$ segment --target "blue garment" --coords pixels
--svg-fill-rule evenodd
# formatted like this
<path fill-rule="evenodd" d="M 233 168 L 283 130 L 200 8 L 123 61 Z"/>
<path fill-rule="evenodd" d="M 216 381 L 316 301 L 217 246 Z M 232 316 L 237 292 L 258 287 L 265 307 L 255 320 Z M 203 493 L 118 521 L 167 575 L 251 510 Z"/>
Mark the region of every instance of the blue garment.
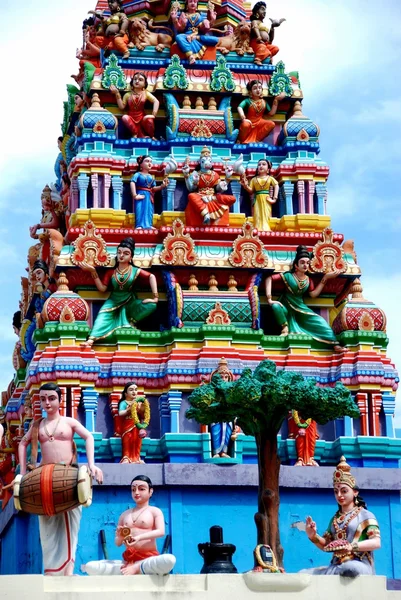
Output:
<path fill-rule="evenodd" d="M 156 187 L 156 182 L 153 176 L 149 174 L 145 175 L 141 172 L 137 172 L 133 176 L 131 180 L 136 184 L 136 193 L 145 197 L 142 199 L 134 201 L 135 225 L 136 228 L 150 229 L 153 225 L 154 205 L 153 193 L 152 188 Z"/>
<path fill-rule="evenodd" d="M 233 429 L 232 423 L 212 423 L 210 426 L 211 439 L 212 445 L 212 455 L 219 454 L 223 452 L 227 454 L 228 447 L 231 437 Z"/>
<path fill-rule="evenodd" d="M 188 56 L 195 54 L 198 58 L 202 58 L 207 46 L 212 47 L 218 45 L 219 37 L 208 34 L 199 34 L 198 31 L 199 26 L 208 18 L 206 14 L 195 13 L 194 15 L 187 15 L 188 19 L 184 32 L 177 34 L 175 39 L 180 50 Z M 186 38 L 194 32 L 198 33 L 198 39 L 190 41 Z"/>

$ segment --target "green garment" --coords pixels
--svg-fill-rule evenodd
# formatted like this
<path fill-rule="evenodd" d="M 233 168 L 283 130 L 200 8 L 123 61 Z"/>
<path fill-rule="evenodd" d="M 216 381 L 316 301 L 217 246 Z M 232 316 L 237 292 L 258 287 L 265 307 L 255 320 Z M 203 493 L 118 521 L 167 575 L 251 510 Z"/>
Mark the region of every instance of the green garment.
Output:
<path fill-rule="evenodd" d="M 288 324 L 289 333 L 300 333 L 308 335 L 320 342 L 331 345 L 337 345 L 338 342 L 331 328 L 325 320 L 304 303 L 303 297 L 307 292 L 309 288 L 309 277 L 304 288 L 299 289 L 297 281 L 292 272 L 287 272 L 281 275 L 287 290 L 280 299 L 280 304 L 273 304 L 272 307 L 275 317 L 280 325 Z"/>
<path fill-rule="evenodd" d="M 131 273 L 126 282 L 122 286 L 122 290 L 116 278 L 116 272 L 112 273 L 111 284 L 112 290 L 110 295 L 98 313 L 89 338 L 96 340 L 107 338 L 118 328 L 133 327 L 135 323 L 143 319 L 155 311 L 157 304 L 153 302 L 144 304 L 136 296 L 132 289 L 133 284 L 140 271 L 138 267 L 133 267 Z"/>

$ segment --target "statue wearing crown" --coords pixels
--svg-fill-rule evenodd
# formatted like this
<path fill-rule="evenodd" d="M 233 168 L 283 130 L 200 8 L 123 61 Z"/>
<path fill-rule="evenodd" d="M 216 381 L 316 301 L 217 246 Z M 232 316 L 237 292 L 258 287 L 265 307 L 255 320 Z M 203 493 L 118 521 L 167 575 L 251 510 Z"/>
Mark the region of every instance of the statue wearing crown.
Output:
<path fill-rule="evenodd" d="M 188 195 L 188 203 L 185 211 L 186 225 L 198 227 L 201 226 L 229 226 L 229 209 L 235 202 L 235 197 L 226 193 L 228 189 L 229 181 L 233 173 L 233 167 L 227 163 L 224 168 L 225 179 L 221 179 L 219 175 L 214 169 L 214 165 L 211 154 L 211 150 L 205 146 L 201 152 L 199 162 L 194 171 L 190 173 L 189 159 L 182 168 L 185 179 L 187 189 L 190 193 Z"/>

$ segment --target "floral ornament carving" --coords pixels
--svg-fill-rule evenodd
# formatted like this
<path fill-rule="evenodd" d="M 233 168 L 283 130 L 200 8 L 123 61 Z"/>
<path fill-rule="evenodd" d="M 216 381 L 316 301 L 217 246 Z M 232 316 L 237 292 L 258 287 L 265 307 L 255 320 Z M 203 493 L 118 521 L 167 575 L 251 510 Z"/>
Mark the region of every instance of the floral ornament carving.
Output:
<path fill-rule="evenodd" d="M 233 243 L 233 250 L 228 257 L 228 260 L 233 267 L 260 268 L 266 268 L 268 265 L 268 258 L 264 250 L 263 244 L 259 238 L 256 230 L 248 220 L 243 226 L 243 233 L 236 238 Z"/>
<path fill-rule="evenodd" d="M 322 273 L 330 273 L 336 271 L 340 273 L 346 272 L 347 268 L 346 262 L 344 258 L 344 253 L 343 249 L 338 242 L 333 241 L 333 230 L 328 227 L 323 230 L 322 234 L 323 240 L 317 242 L 313 249 L 313 256 L 310 265 L 311 272 Z"/>
<path fill-rule="evenodd" d="M 227 311 L 223 309 L 220 302 L 216 302 L 215 307 L 209 311 L 208 316 L 206 320 L 206 324 L 211 325 L 231 325 L 231 320 Z"/>
<path fill-rule="evenodd" d="M 189 84 L 185 68 L 181 64 L 179 56 L 175 54 L 171 57 L 171 61 L 165 72 L 163 80 L 163 84 L 165 88 L 170 89 L 178 88 L 179 89 L 187 89 Z"/>
<path fill-rule="evenodd" d="M 291 97 L 293 93 L 290 76 L 285 73 L 285 64 L 281 61 L 277 63 L 274 73 L 271 78 L 269 86 L 269 94 L 273 96 L 277 96 L 284 92 L 286 96 Z"/>
<path fill-rule="evenodd" d="M 167 265 L 182 266 L 192 266 L 198 264 L 198 256 L 194 249 L 195 247 L 194 241 L 188 233 L 184 234 L 184 223 L 179 219 L 175 219 L 172 225 L 173 232 L 168 234 L 163 241 L 164 248 L 160 255 L 160 262 Z"/>
<path fill-rule="evenodd" d="M 92 266 L 100 266 L 105 267 L 110 265 L 112 259 L 108 253 L 106 243 L 100 234 L 96 233 L 95 224 L 89 219 L 84 225 L 84 233 L 81 233 L 73 243 L 75 249 L 71 256 L 71 261 L 73 264 L 78 266 L 84 262 Z"/>
<path fill-rule="evenodd" d="M 236 87 L 232 74 L 230 70 L 226 64 L 226 60 L 223 56 L 219 56 L 216 60 L 216 66 L 213 70 L 211 76 L 210 89 L 215 92 L 217 92 L 225 90 L 229 92 L 233 92 Z"/>
<path fill-rule="evenodd" d="M 110 89 L 110 86 L 113 85 L 120 90 L 125 90 L 127 85 L 127 81 L 124 72 L 118 64 L 118 60 L 116 54 L 111 54 L 109 58 L 108 64 L 103 72 L 102 81 L 102 87 L 105 89 Z"/>

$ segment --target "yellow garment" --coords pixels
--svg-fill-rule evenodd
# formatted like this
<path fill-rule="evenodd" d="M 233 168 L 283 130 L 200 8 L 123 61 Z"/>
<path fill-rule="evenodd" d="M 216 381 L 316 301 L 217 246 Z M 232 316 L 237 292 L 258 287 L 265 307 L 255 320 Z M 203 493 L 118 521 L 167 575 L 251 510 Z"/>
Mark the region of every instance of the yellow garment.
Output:
<path fill-rule="evenodd" d="M 269 194 L 270 188 L 272 186 L 278 185 L 278 182 L 272 176 L 262 177 L 256 176 L 251 179 L 250 186 L 254 195 L 253 208 L 253 222 L 255 227 L 260 231 L 270 231 L 269 219 L 272 213 L 272 206 Z"/>

